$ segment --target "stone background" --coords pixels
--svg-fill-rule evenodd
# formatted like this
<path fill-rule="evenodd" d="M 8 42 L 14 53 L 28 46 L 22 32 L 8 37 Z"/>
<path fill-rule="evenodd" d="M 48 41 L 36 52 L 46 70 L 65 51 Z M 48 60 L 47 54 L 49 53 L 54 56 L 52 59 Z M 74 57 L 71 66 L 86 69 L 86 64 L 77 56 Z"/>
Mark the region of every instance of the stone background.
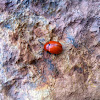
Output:
<path fill-rule="evenodd" d="M 0 100 L 100 100 L 100 0 L 0 0 Z M 62 44 L 63 48 L 63 52 L 58 55 L 50 54 L 43 50 L 43 45 L 50 40 L 58 41 Z"/>

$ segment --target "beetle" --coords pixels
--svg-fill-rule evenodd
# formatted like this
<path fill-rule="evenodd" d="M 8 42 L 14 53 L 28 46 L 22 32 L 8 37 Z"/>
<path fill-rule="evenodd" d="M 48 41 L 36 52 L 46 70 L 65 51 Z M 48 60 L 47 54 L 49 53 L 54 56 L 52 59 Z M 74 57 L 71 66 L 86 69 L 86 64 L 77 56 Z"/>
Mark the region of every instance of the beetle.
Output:
<path fill-rule="evenodd" d="M 55 41 L 51 41 L 47 42 L 44 46 L 44 50 L 49 52 L 53 54 L 60 54 L 61 53 L 63 49 L 62 50 L 62 46 L 59 42 Z"/>

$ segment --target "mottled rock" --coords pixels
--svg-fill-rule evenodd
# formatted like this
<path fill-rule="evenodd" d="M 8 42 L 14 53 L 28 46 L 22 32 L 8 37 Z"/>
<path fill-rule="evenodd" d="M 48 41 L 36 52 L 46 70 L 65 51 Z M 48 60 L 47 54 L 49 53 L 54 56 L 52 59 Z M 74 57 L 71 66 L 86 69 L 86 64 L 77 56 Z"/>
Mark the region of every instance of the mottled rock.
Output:
<path fill-rule="evenodd" d="M 5 0 L 0 2 L 0 61 L 0 100 L 58 100 L 99 100 L 100 98 L 100 1 L 98 0 Z M 63 48 L 63 52 L 61 54 L 57 55 L 50 54 L 43 50 L 43 45 L 50 40 L 58 41 L 62 44 Z"/>

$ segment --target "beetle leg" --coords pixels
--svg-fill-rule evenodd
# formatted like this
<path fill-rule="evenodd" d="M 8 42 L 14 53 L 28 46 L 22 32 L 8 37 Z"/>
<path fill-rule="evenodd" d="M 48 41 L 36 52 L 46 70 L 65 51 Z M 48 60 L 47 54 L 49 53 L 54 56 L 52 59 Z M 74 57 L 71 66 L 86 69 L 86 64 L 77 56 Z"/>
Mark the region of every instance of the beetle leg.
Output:
<path fill-rule="evenodd" d="M 51 56 L 51 54 L 48 50 L 47 53 L 49 53 Z"/>

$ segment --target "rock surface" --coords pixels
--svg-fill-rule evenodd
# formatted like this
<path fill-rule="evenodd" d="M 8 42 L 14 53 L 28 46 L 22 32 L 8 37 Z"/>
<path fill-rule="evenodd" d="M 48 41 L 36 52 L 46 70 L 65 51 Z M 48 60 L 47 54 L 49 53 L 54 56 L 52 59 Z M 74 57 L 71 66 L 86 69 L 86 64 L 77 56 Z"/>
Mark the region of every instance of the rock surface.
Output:
<path fill-rule="evenodd" d="M 0 0 L 0 100 L 80 100 L 100 100 L 100 1 L 98 0 L 4 0 Z M 50 54 L 43 50 L 43 45 L 50 40 L 59 41 L 63 47 L 63 52 L 58 55 Z"/>

